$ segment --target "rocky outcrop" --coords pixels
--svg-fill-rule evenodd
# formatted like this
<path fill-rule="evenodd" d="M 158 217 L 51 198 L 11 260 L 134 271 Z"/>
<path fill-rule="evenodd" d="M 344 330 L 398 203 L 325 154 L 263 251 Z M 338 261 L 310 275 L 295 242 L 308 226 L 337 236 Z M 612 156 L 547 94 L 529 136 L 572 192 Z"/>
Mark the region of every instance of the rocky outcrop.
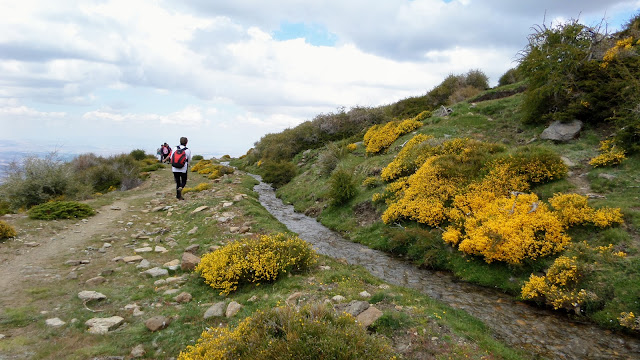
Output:
<path fill-rule="evenodd" d="M 579 134 L 582 129 L 582 122 L 578 120 L 574 120 L 568 123 L 563 123 L 559 121 L 555 121 L 547 128 L 543 131 L 540 137 L 541 139 L 557 141 L 562 142 L 566 142 L 575 139 Z"/>

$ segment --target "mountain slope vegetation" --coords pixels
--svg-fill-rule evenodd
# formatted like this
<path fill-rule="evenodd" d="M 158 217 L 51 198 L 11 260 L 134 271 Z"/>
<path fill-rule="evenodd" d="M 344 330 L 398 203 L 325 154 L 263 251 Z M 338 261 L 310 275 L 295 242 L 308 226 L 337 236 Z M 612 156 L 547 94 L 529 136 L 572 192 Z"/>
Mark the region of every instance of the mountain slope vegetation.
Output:
<path fill-rule="evenodd" d="M 271 163 L 288 164 L 288 172 L 279 176 L 278 196 L 352 240 L 404 257 L 424 267 L 450 271 L 463 280 L 501 289 L 513 296 L 612 328 L 636 333 L 640 328 L 640 283 L 639 279 L 640 259 L 640 165 L 638 151 L 640 136 L 640 16 L 636 16 L 617 34 L 606 34 L 574 21 L 555 27 L 540 26 L 529 38 L 529 45 L 521 52 L 519 66 L 503 75 L 497 88 L 489 89 L 481 71 L 475 70 L 463 75 L 451 75 L 424 96 L 409 98 L 390 105 L 326 114 L 282 133 L 265 135 L 236 165 L 270 176 L 280 168 L 266 165 Z M 541 140 L 540 135 L 549 123 L 579 120 L 584 124 L 579 137 L 569 142 Z M 412 119 L 420 124 L 405 131 L 397 130 Z M 371 152 L 370 143 L 385 144 Z"/>

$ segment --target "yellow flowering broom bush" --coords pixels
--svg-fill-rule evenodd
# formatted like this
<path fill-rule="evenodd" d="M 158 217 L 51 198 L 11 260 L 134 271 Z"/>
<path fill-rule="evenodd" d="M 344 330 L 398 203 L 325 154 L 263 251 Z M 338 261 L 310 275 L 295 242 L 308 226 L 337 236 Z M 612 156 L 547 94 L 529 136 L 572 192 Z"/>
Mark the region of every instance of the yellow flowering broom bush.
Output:
<path fill-rule="evenodd" d="M 178 360 L 214 360 L 229 359 L 254 360 L 315 359 L 395 359 L 394 350 L 386 339 L 380 336 L 370 335 L 364 327 L 357 323 L 353 317 L 346 313 L 336 316 L 332 310 L 323 305 L 308 305 L 299 310 L 293 307 L 279 307 L 265 311 L 259 311 L 241 321 L 234 330 L 224 327 L 215 327 L 205 330 L 194 346 L 189 346 L 179 355 Z"/>
<path fill-rule="evenodd" d="M 0 220 L 0 239 L 12 238 L 13 237 L 17 236 L 17 233 L 14 227 L 7 223 L 7 222 Z"/>
<path fill-rule="evenodd" d="M 611 226 L 615 224 L 621 224 L 623 221 L 623 216 L 619 208 L 610 208 L 606 207 L 598 209 L 594 209 L 589 206 L 587 197 L 577 194 L 556 194 L 548 201 L 556 211 L 556 213 L 563 223 L 567 226 L 590 224 L 603 228 Z"/>
<path fill-rule="evenodd" d="M 210 179 L 216 179 L 221 177 L 227 174 L 233 174 L 235 170 L 234 169 L 233 167 L 217 164 L 215 165 L 211 165 L 211 171 L 209 176 L 207 177 Z"/>
<path fill-rule="evenodd" d="M 443 239 L 465 253 L 483 256 L 486 262 L 501 261 L 511 264 L 519 264 L 525 259 L 534 259 L 556 253 L 564 249 L 569 244 L 570 239 L 564 232 L 565 228 L 555 215 L 549 210 L 546 204 L 540 202 L 535 194 L 517 194 L 510 197 L 500 197 L 488 201 L 482 206 L 471 206 L 471 214 L 466 216 L 460 227 L 449 227 L 443 235 Z"/>
<path fill-rule="evenodd" d="M 220 290 L 220 294 L 226 295 L 235 290 L 240 283 L 255 283 L 275 281 L 282 273 L 303 271 L 314 265 L 317 260 L 317 255 L 308 243 L 298 237 L 282 234 L 264 235 L 257 238 L 242 239 L 232 242 L 217 250 L 204 256 L 195 271 L 199 273 L 212 288 Z"/>
<path fill-rule="evenodd" d="M 621 326 L 625 327 L 632 330 L 639 331 L 640 331 L 640 318 L 635 316 L 636 315 L 632 312 L 622 312 L 619 317 L 618 320 Z"/>
<path fill-rule="evenodd" d="M 393 161 L 386 166 L 381 173 L 381 177 L 386 181 L 392 181 L 402 176 L 406 176 L 412 174 L 431 155 L 431 150 L 433 147 L 427 142 L 433 138 L 432 135 L 418 134 L 408 141 L 396 156 Z"/>
<path fill-rule="evenodd" d="M 616 165 L 620 164 L 626 158 L 624 150 L 617 148 L 612 139 L 601 141 L 599 149 L 600 154 L 597 156 L 590 160 L 589 164 L 595 167 L 600 167 Z"/>
<path fill-rule="evenodd" d="M 214 186 L 213 185 L 209 183 L 201 183 L 193 187 L 186 187 L 182 190 L 182 194 L 184 194 L 190 192 L 199 192 L 210 189 Z"/>
<path fill-rule="evenodd" d="M 411 119 L 400 121 L 392 121 L 382 125 L 375 125 L 368 129 L 364 136 L 364 143 L 366 147 L 366 152 L 370 154 L 377 154 L 386 149 L 401 136 L 419 128 L 423 125 L 419 120 Z"/>
<path fill-rule="evenodd" d="M 560 256 L 554 262 L 548 270 L 545 276 L 537 276 L 532 274 L 529 279 L 522 288 L 521 293 L 522 298 L 526 300 L 534 300 L 543 301 L 557 309 L 562 308 L 579 312 L 580 306 L 586 301 L 596 296 L 589 293 L 583 289 L 578 289 L 578 284 L 580 280 L 584 275 L 575 257 L 571 258 L 564 256 Z"/>
<path fill-rule="evenodd" d="M 212 164 L 212 161 L 210 160 L 199 160 L 195 165 L 191 167 L 191 171 L 194 172 L 198 172 L 203 169 L 207 167 Z"/>

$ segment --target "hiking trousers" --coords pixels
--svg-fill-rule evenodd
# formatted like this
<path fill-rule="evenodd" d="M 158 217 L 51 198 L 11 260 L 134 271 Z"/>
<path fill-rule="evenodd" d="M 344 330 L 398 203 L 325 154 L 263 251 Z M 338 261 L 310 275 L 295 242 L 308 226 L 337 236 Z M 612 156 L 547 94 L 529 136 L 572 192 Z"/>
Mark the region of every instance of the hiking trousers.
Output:
<path fill-rule="evenodd" d="M 174 177 L 176 184 L 176 189 L 185 187 L 187 182 L 187 173 L 185 172 L 173 172 Z"/>

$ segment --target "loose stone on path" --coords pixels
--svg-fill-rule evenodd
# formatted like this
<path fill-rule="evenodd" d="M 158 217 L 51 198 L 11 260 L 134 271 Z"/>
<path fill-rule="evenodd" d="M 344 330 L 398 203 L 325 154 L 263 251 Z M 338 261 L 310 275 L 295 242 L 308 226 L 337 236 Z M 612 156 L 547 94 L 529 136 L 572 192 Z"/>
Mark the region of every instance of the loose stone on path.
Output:
<path fill-rule="evenodd" d="M 104 294 L 94 291 L 80 291 L 82 292 L 78 293 L 78 298 L 86 302 L 90 301 L 106 299 L 107 298 Z"/>
<path fill-rule="evenodd" d="M 50 318 L 52 319 L 47 319 L 45 322 L 46 325 L 52 327 L 60 327 L 65 325 L 67 323 L 58 318 Z"/>
<path fill-rule="evenodd" d="M 89 326 L 88 332 L 94 334 L 105 334 L 121 325 L 124 320 L 124 318 L 117 316 L 113 316 L 108 318 L 93 318 L 86 321 L 85 325 Z"/>
<path fill-rule="evenodd" d="M 167 269 L 159 268 L 160 267 L 155 267 L 153 268 L 140 273 L 142 274 L 151 277 L 168 276 L 169 274 Z"/>

